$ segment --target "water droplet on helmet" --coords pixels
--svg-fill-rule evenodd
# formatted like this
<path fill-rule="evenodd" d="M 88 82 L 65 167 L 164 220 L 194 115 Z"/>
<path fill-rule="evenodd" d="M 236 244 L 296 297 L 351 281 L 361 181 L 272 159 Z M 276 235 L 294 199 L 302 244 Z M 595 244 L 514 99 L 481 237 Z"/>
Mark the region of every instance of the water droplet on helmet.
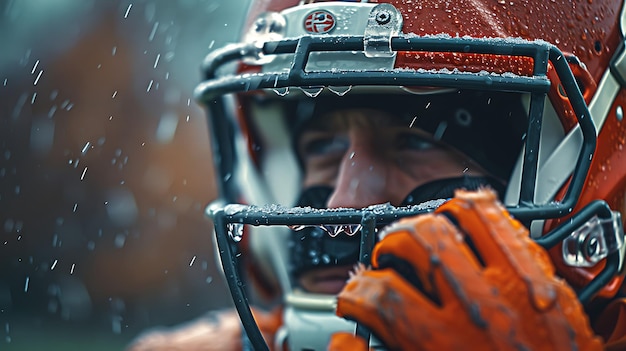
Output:
<path fill-rule="evenodd" d="M 328 90 L 329 90 L 339 96 L 343 96 L 349 92 L 352 88 L 352 86 L 328 86 Z"/>
<path fill-rule="evenodd" d="M 285 88 L 276 88 L 272 89 L 276 94 L 282 97 L 282 96 L 286 96 L 289 92 L 289 88 L 287 87 L 283 87 Z"/>
<path fill-rule="evenodd" d="M 557 297 L 557 294 L 553 286 L 549 284 L 534 284 L 536 285 L 529 284 L 529 289 L 530 299 L 533 305 L 537 310 L 541 311 L 545 311 L 552 307 L 556 301 Z"/>
<path fill-rule="evenodd" d="M 240 204 L 229 204 L 223 207 L 223 209 L 225 214 L 229 215 L 233 215 L 246 210 L 248 206 Z M 220 208 L 219 204 L 212 204 L 209 206 L 211 210 L 216 210 Z"/>
<path fill-rule="evenodd" d="M 338 225 L 333 227 L 333 235 L 330 236 L 336 237 L 343 232 L 344 232 L 343 227 L 344 226 Z"/>
<path fill-rule="evenodd" d="M 301 87 L 301 89 L 304 93 L 306 95 L 313 98 L 318 96 L 323 90 L 323 87 Z"/>
<path fill-rule="evenodd" d="M 227 229 L 229 237 L 235 242 L 239 242 L 242 240 L 243 236 L 243 224 L 237 223 L 228 223 L 227 225 Z"/>
<path fill-rule="evenodd" d="M 319 227 L 327 234 L 332 237 L 335 237 L 343 233 L 349 236 L 353 236 L 361 230 L 361 224 L 349 225 L 343 225 L 323 225 Z"/>
<path fill-rule="evenodd" d="M 294 231 L 300 231 L 306 228 L 308 226 L 304 225 L 288 225 L 289 228 Z"/>
<path fill-rule="evenodd" d="M 361 230 L 362 226 L 359 224 L 357 225 L 347 225 L 344 227 L 344 231 L 347 235 L 352 236 L 359 232 Z"/>

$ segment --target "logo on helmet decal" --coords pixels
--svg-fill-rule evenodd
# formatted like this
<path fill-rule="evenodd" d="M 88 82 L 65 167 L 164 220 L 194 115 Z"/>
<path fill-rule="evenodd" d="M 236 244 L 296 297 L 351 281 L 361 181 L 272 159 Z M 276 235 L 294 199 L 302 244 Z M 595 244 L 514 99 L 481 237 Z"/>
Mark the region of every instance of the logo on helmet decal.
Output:
<path fill-rule="evenodd" d="M 331 13 L 327 11 L 323 10 L 317 10 L 312 12 L 307 15 L 304 21 L 304 26 L 305 30 L 309 33 L 316 34 L 322 34 L 330 32 L 334 28 L 336 23 L 335 16 Z"/>

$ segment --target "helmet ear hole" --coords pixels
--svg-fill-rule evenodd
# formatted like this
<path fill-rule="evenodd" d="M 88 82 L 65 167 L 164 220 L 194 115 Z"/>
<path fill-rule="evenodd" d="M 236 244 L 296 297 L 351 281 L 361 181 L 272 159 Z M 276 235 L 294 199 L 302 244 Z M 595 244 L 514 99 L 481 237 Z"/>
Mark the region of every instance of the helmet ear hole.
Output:
<path fill-rule="evenodd" d="M 567 98 L 567 94 L 564 89 L 561 83 L 560 82 L 557 86 L 557 90 L 560 98 L 564 100 L 568 99 Z"/>
<path fill-rule="evenodd" d="M 566 132 L 572 129 L 578 123 L 574 112 L 565 89 L 553 70 L 551 70 L 548 74 L 554 83 L 549 94 L 551 101 L 557 112 Z M 597 84 L 593 77 L 584 64 L 576 57 L 570 54 L 564 54 L 579 89 L 586 103 L 589 104 L 593 96 L 597 89 Z"/>
<path fill-rule="evenodd" d="M 590 102 L 593 95 L 597 88 L 597 84 L 591 74 L 586 68 L 583 63 L 579 62 L 577 59 L 573 59 L 569 66 L 571 69 L 579 89 L 586 103 Z"/>
<path fill-rule="evenodd" d="M 589 102 L 596 87 L 597 86 L 590 73 L 583 67 L 581 63 L 577 61 L 569 64 L 571 69 L 578 87 L 586 102 Z M 563 99 L 568 99 L 567 94 L 564 89 L 561 83 L 558 82 L 557 89 L 559 96 Z"/>

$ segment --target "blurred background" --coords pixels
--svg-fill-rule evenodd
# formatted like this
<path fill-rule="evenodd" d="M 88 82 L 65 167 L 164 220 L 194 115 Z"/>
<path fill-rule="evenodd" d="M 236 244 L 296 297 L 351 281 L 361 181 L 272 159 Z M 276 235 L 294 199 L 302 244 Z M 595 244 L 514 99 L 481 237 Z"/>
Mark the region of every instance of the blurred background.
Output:
<path fill-rule="evenodd" d="M 193 90 L 200 78 L 199 65 L 207 52 L 237 38 L 249 0 L 114 0 L 0 0 L 0 350 L 120 350 L 143 330 L 157 326 L 170 326 L 192 319 L 210 310 L 229 307 L 231 300 L 215 262 L 211 239 L 212 227 L 202 212 L 215 195 L 205 115 L 193 100 Z"/>

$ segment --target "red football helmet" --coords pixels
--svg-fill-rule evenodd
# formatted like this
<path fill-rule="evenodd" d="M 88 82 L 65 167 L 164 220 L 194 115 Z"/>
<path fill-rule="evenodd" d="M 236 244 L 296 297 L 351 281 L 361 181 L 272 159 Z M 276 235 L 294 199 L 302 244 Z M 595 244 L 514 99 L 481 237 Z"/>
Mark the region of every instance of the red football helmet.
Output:
<path fill-rule="evenodd" d="M 496 1 L 476 0 L 447 1 L 425 0 L 333 1 L 263 0 L 253 1 L 242 42 L 211 52 L 204 62 L 205 78 L 196 90 L 197 98 L 207 107 L 221 197 L 206 210 L 214 220 L 222 262 L 236 304 L 252 343 L 264 344 L 253 323 L 241 275 L 241 266 L 252 270 L 251 277 L 268 291 L 278 287 L 285 296 L 287 335 L 291 349 L 315 349 L 326 344 L 318 332 L 350 327 L 342 321 L 331 321 L 334 297 L 315 296 L 294 290 L 292 270 L 357 258 L 366 263 L 376 228 L 398 218 L 430 211 L 441 203 L 433 196 L 405 202 L 401 207 L 382 205 L 359 209 L 323 209 L 326 190 L 304 193 L 300 186 L 301 168 L 293 149 L 293 140 L 303 119 L 312 118 L 312 110 L 328 104 L 369 104 L 412 108 L 429 99 L 449 106 L 450 121 L 442 140 L 471 155 L 500 178 L 507 180 L 501 199 L 512 214 L 530 228 L 532 237 L 549 250 L 558 271 L 577 291 L 583 304 L 595 297 L 609 298 L 618 293 L 623 281 L 624 239 L 622 215 L 626 210 L 626 123 L 622 113 L 626 98 L 626 57 L 624 48 L 626 17 L 622 1 L 523 0 Z M 442 120 L 434 118 L 420 128 L 441 134 Z M 347 240 L 328 245 L 331 236 L 361 238 L 355 242 Z M 311 227 L 317 230 L 298 237 L 292 230 Z M 477 96 L 489 102 L 478 107 Z M 454 99 L 463 95 L 461 107 Z"/>

